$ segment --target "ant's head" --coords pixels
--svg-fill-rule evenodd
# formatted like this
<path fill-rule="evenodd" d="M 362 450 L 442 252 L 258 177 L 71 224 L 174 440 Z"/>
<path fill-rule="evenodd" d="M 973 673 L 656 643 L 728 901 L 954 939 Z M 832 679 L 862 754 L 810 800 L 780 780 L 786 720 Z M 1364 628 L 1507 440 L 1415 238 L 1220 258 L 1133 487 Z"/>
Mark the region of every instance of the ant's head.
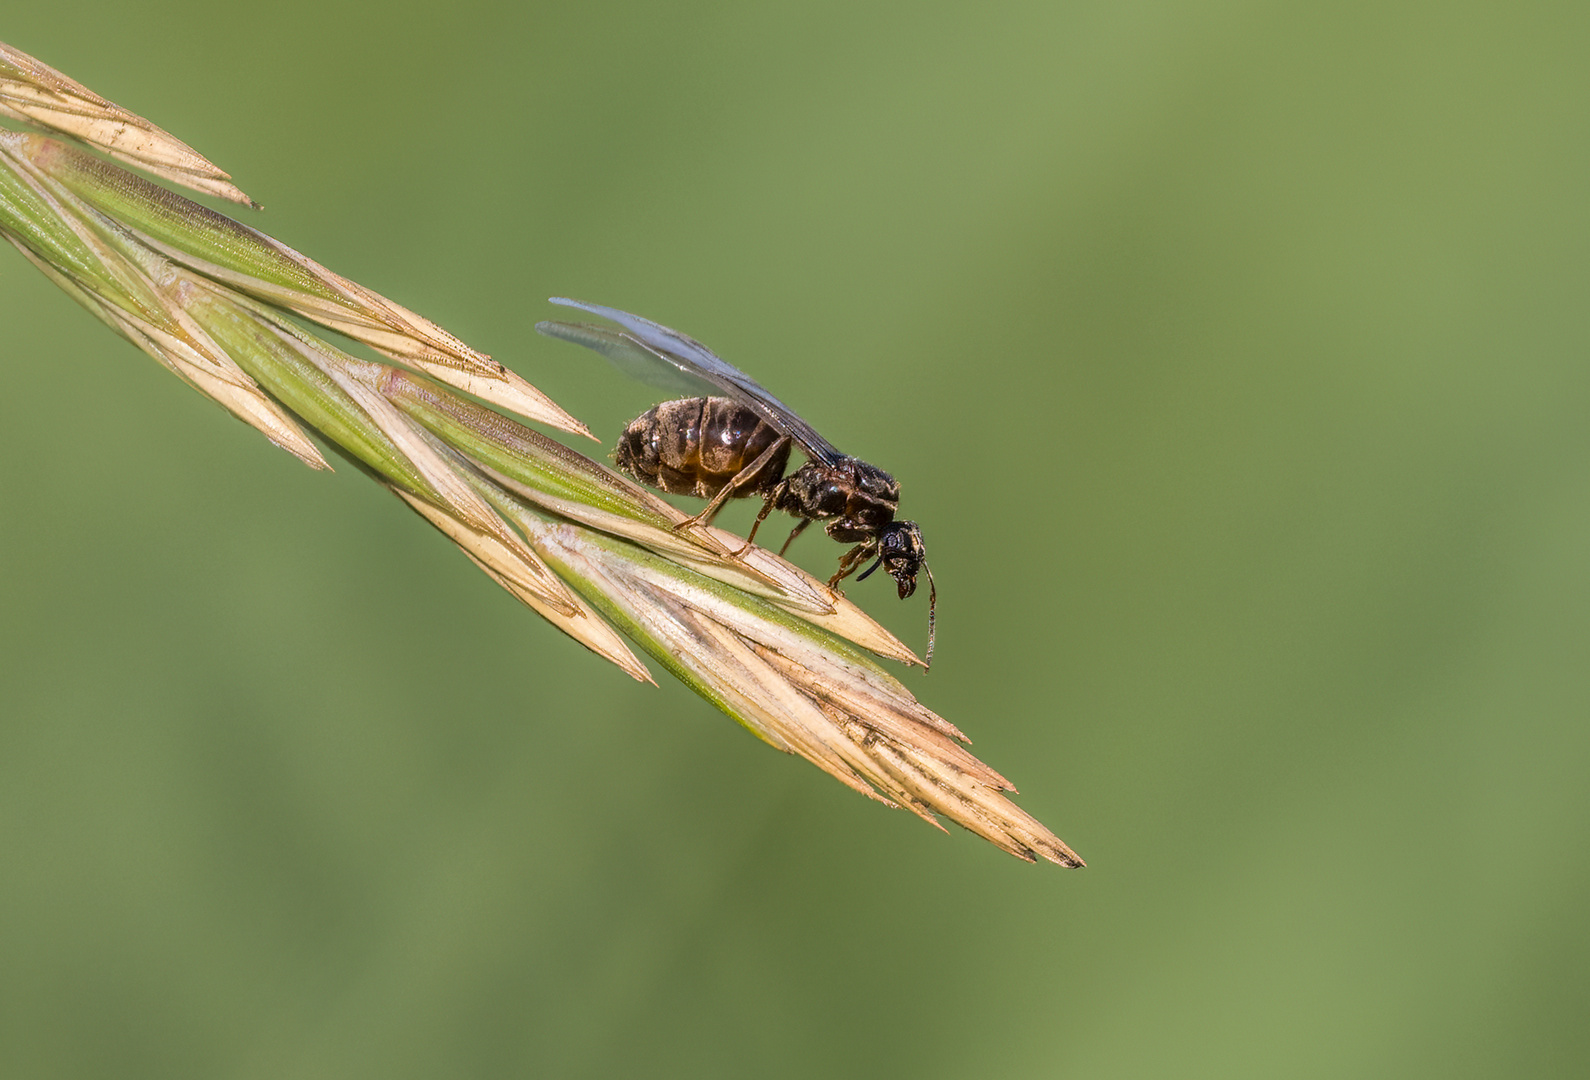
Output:
<path fill-rule="evenodd" d="M 893 521 L 879 530 L 877 537 L 878 562 L 864 574 L 863 578 L 879 565 L 896 580 L 900 599 L 907 599 L 915 593 L 917 573 L 925 564 L 925 549 L 920 528 L 914 521 Z"/>
<path fill-rule="evenodd" d="M 915 593 L 917 573 L 921 571 L 927 574 L 930 586 L 929 638 L 925 664 L 930 667 L 933 653 L 936 606 L 936 593 L 931 572 L 927 565 L 924 545 L 920 528 L 914 521 L 894 521 L 879 530 L 877 538 L 878 561 L 859 576 L 858 581 L 864 579 L 880 566 L 895 579 L 899 596 L 903 600 Z"/>

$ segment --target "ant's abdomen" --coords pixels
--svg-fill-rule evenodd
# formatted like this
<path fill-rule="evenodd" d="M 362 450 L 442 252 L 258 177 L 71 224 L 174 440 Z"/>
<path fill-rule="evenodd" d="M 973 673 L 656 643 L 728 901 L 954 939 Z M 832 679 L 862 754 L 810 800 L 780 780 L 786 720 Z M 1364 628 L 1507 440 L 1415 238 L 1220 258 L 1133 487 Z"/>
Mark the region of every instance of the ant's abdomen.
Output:
<path fill-rule="evenodd" d="M 628 424 L 615 449 L 616 468 L 642 483 L 669 493 L 709 499 L 780 439 L 780 433 L 760 418 L 754 410 L 729 398 L 701 397 L 662 402 Z M 733 493 L 735 497 L 765 494 L 783 476 L 790 450 L 787 441 L 769 460 L 753 481 L 744 484 Z"/>

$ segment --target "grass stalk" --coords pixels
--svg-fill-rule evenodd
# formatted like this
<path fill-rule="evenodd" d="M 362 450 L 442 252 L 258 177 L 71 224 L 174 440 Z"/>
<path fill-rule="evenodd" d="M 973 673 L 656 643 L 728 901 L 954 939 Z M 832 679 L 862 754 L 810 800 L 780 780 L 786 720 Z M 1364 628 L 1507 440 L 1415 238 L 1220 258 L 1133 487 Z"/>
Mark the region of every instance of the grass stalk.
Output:
<path fill-rule="evenodd" d="M 571 637 L 637 679 L 652 679 L 630 643 L 770 745 L 806 759 L 852 789 L 934 823 L 944 816 L 1020 858 L 1081 867 L 1076 854 L 1006 796 L 1015 788 L 967 751 L 961 731 L 920 704 L 873 656 L 916 665 L 912 652 L 842 595 L 763 548 L 737 558 L 741 539 L 696 524 L 656 495 L 507 414 L 587 437 L 590 431 L 529 383 L 429 321 L 251 228 L 45 133 L 0 129 L 0 235 L 90 312 L 208 397 L 313 468 L 330 468 L 310 434 L 338 448 L 449 538 L 492 579 Z M 252 206 L 227 175 L 169 135 L 25 54 L 0 44 L 0 117 L 73 138 L 172 183 Z M 354 357 L 304 327 L 307 322 L 368 345 L 382 360 Z"/>

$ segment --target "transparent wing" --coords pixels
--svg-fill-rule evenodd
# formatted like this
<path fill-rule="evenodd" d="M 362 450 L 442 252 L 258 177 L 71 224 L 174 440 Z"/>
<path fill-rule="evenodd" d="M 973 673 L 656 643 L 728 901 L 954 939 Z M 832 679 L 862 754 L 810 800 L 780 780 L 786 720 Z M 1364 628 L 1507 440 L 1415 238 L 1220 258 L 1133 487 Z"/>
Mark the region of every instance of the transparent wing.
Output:
<path fill-rule="evenodd" d="M 602 354 L 626 375 L 641 382 L 675 394 L 697 396 L 721 393 L 716 386 L 648 349 L 628 335 L 609 327 L 553 321 L 543 321 L 536 324 L 537 332 L 586 347 Z"/>
<path fill-rule="evenodd" d="M 614 308 L 554 296 L 550 303 L 572 307 L 606 318 L 624 328 L 622 332 L 594 325 L 553 322 L 537 323 L 538 332 L 580 344 L 600 352 L 630 374 L 656 384 L 658 367 L 670 379 L 683 374 L 686 386 L 703 384 L 750 406 L 774 428 L 792 437 L 811 458 L 832 465 L 844 456 L 795 412 L 738 369 L 726 362 L 694 339 L 654 322 Z M 668 387 L 678 390 L 679 382 Z"/>

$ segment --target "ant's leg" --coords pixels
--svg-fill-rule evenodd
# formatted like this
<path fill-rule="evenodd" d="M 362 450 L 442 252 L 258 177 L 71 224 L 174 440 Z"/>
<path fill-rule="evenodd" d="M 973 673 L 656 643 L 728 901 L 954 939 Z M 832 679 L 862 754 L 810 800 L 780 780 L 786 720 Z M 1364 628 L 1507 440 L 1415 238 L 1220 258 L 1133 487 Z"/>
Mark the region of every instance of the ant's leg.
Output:
<path fill-rule="evenodd" d="M 733 558 L 741 558 L 754 546 L 754 539 L 760 526 L 769 515 L 774 507 L 776 501 L 784 486 L 782 480 L 766 497 L 763 504 L 755 520 L 744 545 L 729 556 Z"/>
<path fill-rule="evenodd" d="M 711 500 L 704 509 L 697 514 L 674 525 L 676 531 L 710 523 L 724 503 L 736 494 L 737 490 L 758 479 L 761 472 L 781 450 L 786 450 L 790 443 L 789 436 L 783 436 L 771 445 L 749 465 L 741 469 Z"/>
<path fill-rule="evenodd" d="M 828 581 L 829 588 L 842 595 L 838 587 L 839 582 L 857 570 L 876 549 L 877 543 L 875 539 L 874 541 L 859 544 L 841 557 L 838 572 Z"/>
<path fill-rule="evenodd" d="M 784 543 L 779 552 L 780 557 L 782 558 L 790 545 L 796 537 L 812 523 L 812 519 L 808 518 L 802 518 L 793 529 Z"/>

